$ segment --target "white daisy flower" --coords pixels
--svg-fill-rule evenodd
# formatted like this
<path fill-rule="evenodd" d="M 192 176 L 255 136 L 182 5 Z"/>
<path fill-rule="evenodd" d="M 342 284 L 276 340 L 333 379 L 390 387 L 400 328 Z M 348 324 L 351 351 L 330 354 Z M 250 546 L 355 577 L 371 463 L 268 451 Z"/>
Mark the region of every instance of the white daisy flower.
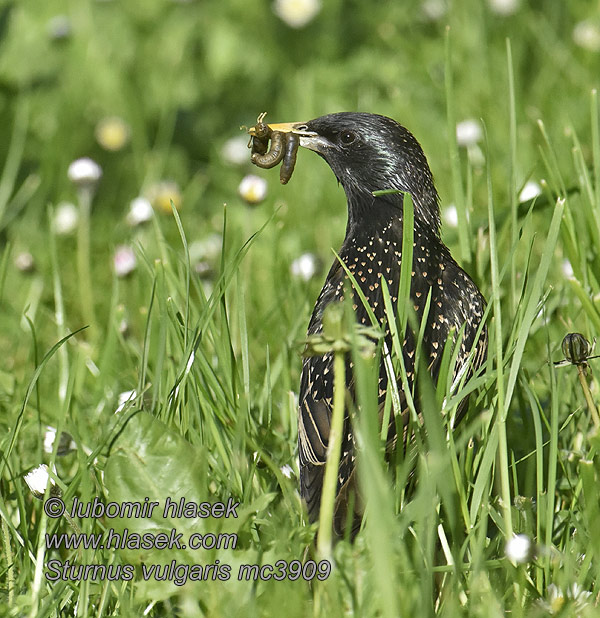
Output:
<path fill-rule="evenodd" d="M 276 15 L 289 26 L 293 28 L 301 28 L 306 25 L 317 15 L 321 8 L 321 4 L 320 0 L 275 0 L 273 9 Z"/>
<path fill-rule="evenodd" d="M 305 281 L 308 281 L 320 271 L 320 259 L 312 253 L 304 253 L 293 261 L 290 266 L 290 271 L 292 275 Z"/>
<path fill-rule="evenodd" d="M 126 218 L 128 225 L 135 226 L 148 221 L 151 219 L 154 213 L 151 203 L 146 197 L 138 196 L 131 201 L 129 211 Z"/>
<path fill-rule="evenodd" d="M 183 197 L 178 183 L 170 180 L 162 180 L 149 187 L 147 194 L 152 206 L 159 211 L 165 214 L 172 214 L 171 201 L 177 210 L 180 210 L 183 202 Z"/>
<path fill-rule="evenodd" d="M 574 277 L 574 271 L 572 266 L 569 260 L 568 259 L 564 259 L 561 266 L 562 271 L 564 276 L 568 279 L 573 279 Z"/>
<path fill-rule="evenodd" d="M 441 19 L 447 13 L 448 7 L 444 0 L 424 0 L 421 5 L 422 11 L 425 17 L 431 21 L 437 21 Z"/>
<path fill-rule="evenodd" d="M 578 46 L 589 51 L 596 52 L 600 51 L 600 26 L 592 21 L 586 20 L 576 24 L 573 31 L 572 36 L 575 43 Z"/>
<path fill-rule="evenodd" d="M 25 475 L 24 479 L 33 495 L 38 498 L 42 498 L 44 495 L 49 482 L 51 485 L 55 485 L 54 481 L 50 478 L 48 465 L 44 464 L 41 464 Z"/>
<path fill-rule="evenodd" d="M 214 260 L 220 256 L 223 242 L 222 235 L 218 233 L 213 233 L 202 239 L 192 242 L 189 248 L 190 258 L 193 262 L 203 260 Z"/>
<path fill-rule="evenodd" d="M 52 453 L 53 447 L 56 437 L 57 430 L 53 427 L 47 425 L 46 431 L 44 435 L 44 439 L 43 444 L 44 452 L 48 453 Z"/>
<path fill-rule="evenodd" d="M 59 40 L 68 38 L 72 32 L 71 22 L 68 16 L 64 15 L 56 15 L 47 22 L 47 32 L 50 38 L 54 40 Z"/>
<path fill-rule="evenodd" d="M 525 202 L 535 198 L 535 197 L 539 196 L 542 192 L 541 186 L 535 181 L 529 180 L 525 185 L 519 194 L 518 198 L 519 202 Z"/>
<path fill-rule="evenodd" d="M 514 13 L 518 10 L 519 6 L 519 0 L 488 0 L 489 8 L 490 6 L 491 11 L 499 15 L 506 16 L 510 15 Z"/>
<path fill-rule="evenodd" d="M 55 234 L 62 236 L 66 236 L 71 234 L 76 230 L 79 220 L 79 210 L 73 203 L 67 202 L 62 202 L 58 204 L 54 214 L 54 218 L 52 223 Z"/>
<path fill-rule="evenodd" d="M 527 535 L 521 534 L 517 534 L 507 541 L 505 548 L 505 554 L 508 559 L 515 564 L 521 564 L 527 562 L 533 558 L 535 547 Z"/>
<path fill-rule="evenodd" d="M 475 144 L 481 140 L 483 136 L 481 125 L 477 120 L 471 119 L 467 119 L 460 122 L 456 125 L 456 137 L 459 146 L 467 147 Z"/>
<path fill-rule="evenodd" d="M 251 174 L 249 174 L 243 178 L 238 188 L 238 193 L 248 204 L 255 205 L 260 203 L 266 198 L 267 192 L 267 182 L 264 178 Z"/>
<path fill-rule="evenodd" d="M 114 413 L 117 414 L 123 410 L 129 402 L 133 401 L 137 396 L 137 392 L 134 388 L 134 390 L 124 391 L 118 395 L 118 405 Z"/>
<path fill-rule="evenodd" d="M 69 180 L 78 186 L 84 186 L 95 185 L 100 179 L 102 175 L 102 169 L 96 162 L 89 158 L 86 157 L 75 160 L 70 164 L 67 172 Z"/>
<path fill-rule="evenodd" d="M 570 602 L 572 606 L 573 613 L 568 615 L 577 616 L 582 609 L 589 603 L 589 599 L 591 592 L 587 591 L 583 591 L 576 582 L 569 586 L 565 592 L 554 584 L 549 584 L 547 588 L 547 598 L 538 600 L 538 604 L 549 613 L 552 615 L 562 613 L 565 603 Z"/>
<path fill-rule="evenodd" d="M 15 266 L 19 271 L 27 273 L 28 272 L 32 272 L 35 268 L 35 262 L 33 256 L 30 252 L 25 251 L 18 253 L 15 257 L 14 262 Z"/>
<path fill-rule="evenodd" d="M 134 271 L 137 265 L 137 259 L 134 251 L 130 246 L 122 245 L 117 247 L 114 256 L 113 261 L 115 273 L 119 277 L 124 277 Z"/>
<path fill-rule="evenodd" d="M 453 203 L 444 209 L 442 215 L 445 223 L 449 226 L 455 228 L 458 226 L 458 218 L 456 206 Z"/>
<path fill-rule="evenodd" d="M 293 470 L 290 466 L 286 464 L 280 468 L 281 473 L 286 477 L 286 478 L 291 479 L 293 475 Z"/>
<path fill-rule="evenodd" d="M 241 165 L 245 164 L 249 161 L 248 146 L 248 137 L 241 135 L 240 136 L 229 138 L 223 145 L 221 151 L 222 158 L 228 163 L 235 165 Z"/>
<path fill-rule="evenodd" d="M 97 123 L 95 130 L 95 137 L 100 146 L 106 150 L 111 151 L 119 151 L 128 143 L 130 136 L 130 127 L 121 117 L 114 116 L 104 118 Z"/>
<path fill-rule="evenodd" d="M 67 432 L 62 432 L 59 439 L 59 443 L 56 455 L 63 456 L 76 449 L 76 445 L 71 436 Z M 52 453 L 54 445 L 56 439 L 57 429 L 51 426 L 47 426 L 44 434 L 43 447 L 45 453 L 50 454 Z"/>

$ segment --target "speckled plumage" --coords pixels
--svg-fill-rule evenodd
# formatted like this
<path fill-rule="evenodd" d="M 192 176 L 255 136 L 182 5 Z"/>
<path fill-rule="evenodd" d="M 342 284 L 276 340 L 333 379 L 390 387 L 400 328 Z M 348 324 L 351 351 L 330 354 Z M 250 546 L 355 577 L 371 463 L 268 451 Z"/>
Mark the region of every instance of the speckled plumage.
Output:
<path fill-rule="evenodd" d="M 380 280 L 385 277 L 395 309 L 397 302 L 402 254 L 402 193 L 374 197 L 371 192 L 384 189 L 398 189 L 411 194 L 415 211 L 413 258 L 410 298 L 399 300 L 411 303 L 419 320 L 423 318 L 426 301 L 431 292 L 430 310 L 426 318 L 423 346 L 432 378 L 437 379 L 443 350 L 452 328 L 456 332 L 464 328 L 455 375 L 462 370 L 474 371 L 484 361 L 487 348 L 486 330 L 476 342 L 476 333 L 483 315 L 485 301 L 475 284 L 453 259 L 441 239 L 438 197 L 427 161 L 419 144 L 409 131 L 389 118 L 370 114 L 340 113 L 318 118 L 301 126 L 308 135 L 300 138 L 300 144 L 317 152 L 327 161 L 345 190 L 348 203 L 348 221 L 345 238 L 339 256 L 360 286 L 376 317 L 383 323 L 385 316 Z M 299 397 L 299 450 L 301 494 L 312 522 L 318 518 L 333 399 L 333 358 L 330 354 L 320 357 L 309 357 L 304 360 Z M 354 469 L 354 444 L 350 419 L 346 416 L 339 473 L 334 527 L 337 534 L 342 534 L 346 520 L 349 494 L 356 491 Z M 308 328 L 309 336 L 321 332 L 324 308 L 343 297 L 346 272 L 337 260 L 333 264 L 315 306 Z M 415 348 L 414 337 L 408 328 L 403 344 L 403 357 L 409 380 L 414 374 Z M 382 362 L 379 380 L 379 400 L 384 403 L 388 377 Z M 354 304 L 357 321 L 370 326 L 367 311 L 356 298 Z M 359 526 L 362 512 L 359 499 L 354 496 L 353 534 Z M 471 368 L 465 366 L 473 345 L 477 348 Z M 349 371 L 348 386 L 353 382 Z"/>

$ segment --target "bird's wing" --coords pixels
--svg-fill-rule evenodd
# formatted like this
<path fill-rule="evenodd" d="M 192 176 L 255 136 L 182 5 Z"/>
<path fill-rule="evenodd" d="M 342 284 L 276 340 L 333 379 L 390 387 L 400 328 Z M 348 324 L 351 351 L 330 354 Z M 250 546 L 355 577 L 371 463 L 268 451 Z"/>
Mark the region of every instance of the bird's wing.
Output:
<path fill-rule="evenodd" d="M 301 466 L 306 464 L 321 465 L 325 463 L 330 430 L 332 403 L 331 396 L 315 389 L 313 375 L 323 376 L 323 370 L 331 371 L 331 365 L 330 354 L 323 357 L 314 357 L 305 361 L 301 380 L 301 396 L 299 408 L 299 454 Z M 318 382 L 323 382 L 322 377 Z M 333 375 L 329 380 L 333 381 Z"/>
<path fill-rule="evenodd" d="M 306 504 L 310 521 L 315 521 L 318 517 L 320 506 L 323 478 L 329 440 L 333 400 L 333 355 L 329 353 L 324 355 L 304 358 L 299 398 L 298 436 L 301 495 Z M 318 299 L 308 329 L 308 336 L 321 332 L 323 313 L 328 304 L 342 300 L 345 271 L 336 258 L 331 268 L 324 286 Z M 338 476 L 338 495 L 336 499 L 336 518 L 341 515 L 340 506 L 340 495 L 348 493 L 347 483 L 353 477 L 354 461 L 354 451 L 349 416 L 345 415 L 341 455 Z M 350 367 L 347 367 L 346 375 L 347 379 L 346 387 L 351 397 L 354 390 L 354 378 Z"/>

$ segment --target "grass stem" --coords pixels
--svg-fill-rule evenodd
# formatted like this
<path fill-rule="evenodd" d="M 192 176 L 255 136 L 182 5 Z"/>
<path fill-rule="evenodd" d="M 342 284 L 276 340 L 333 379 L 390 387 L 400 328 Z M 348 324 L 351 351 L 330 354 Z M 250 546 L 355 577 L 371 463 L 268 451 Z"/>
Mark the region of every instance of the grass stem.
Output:
<path fill-rule="evenodd" d="M 13 559 L 14 559 L 11 546 L 11 541 L 7 524 L 5 519 L 2 517 L 2 534 L 5 558 L 6 560 L 6 584 L 8 595 L 8 605 L 11 606 L 14 600 L 14 578 L 13 567 L 14 569 Z"/>
<path fill-rule="evenodd" d="M 345 355 L 343 351 L 334 351 L 334 388 L 333 407 L 327 457 L 323 485 L 317 548 L 320 559 L 326 559 L 331 556 L 332 546 L 332 528 L 338 473 L 341 451 L 344 414 L 345 407 L 344 403 L 346 387 L 345 368 Z"/>
<path fill-rule="evenodd" d="M 596 428 L 600 428 L 600 416 L 592 397 L 586 377 L 586 366 L 583 364 L 578 364 L 577 367 L 578 371 L 578 375 L 589 411 Z"/>
<path fill-rule="evenodd" d="M 92 196 L 92 189 L 88 187 L 82 187 L 78 193 L 80 213 L 77 235 L 77 266 L 82 317 L 86 325 L 94 325 L 96 322 L 94 308 L 94 302 L 91 271 L 90 252 L 90 219 Z M 91 335 L 93 337 L 94 328 Z"/>

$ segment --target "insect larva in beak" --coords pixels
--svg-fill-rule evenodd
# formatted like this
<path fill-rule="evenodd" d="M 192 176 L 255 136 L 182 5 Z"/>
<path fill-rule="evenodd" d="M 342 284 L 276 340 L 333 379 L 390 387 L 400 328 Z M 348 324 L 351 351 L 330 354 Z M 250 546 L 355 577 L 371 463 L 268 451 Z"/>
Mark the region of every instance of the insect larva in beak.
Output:
<path fill-rule="evenodd" d="M 252 154 L 258 153 L 260 155 L 266 154 L 268 150 L 269 139 L 271 134 L 271 129 L 267 124 L 259 121 L 254 128 L 255 135 L 251 137 Z"/>
<path fill-rule="evenodd" d="M 280 132 L 271 132 L 271 146 L 269 151 L 265 155 L 255 151 L 251 156 L 251 162 L 259 167 L 266 169 L 270 169 L 280 163 L 284 156 L 285 135 Z"/>
<path fill-rule="evenodd" d="M 285 185 L 290 180 L 295 166 L 297 154 L 299 146 L 299 136 L 293 133 L 287 133 L 286 136 L 285 150 L 282 165 L 280 169 L 280 182 Z"/>

